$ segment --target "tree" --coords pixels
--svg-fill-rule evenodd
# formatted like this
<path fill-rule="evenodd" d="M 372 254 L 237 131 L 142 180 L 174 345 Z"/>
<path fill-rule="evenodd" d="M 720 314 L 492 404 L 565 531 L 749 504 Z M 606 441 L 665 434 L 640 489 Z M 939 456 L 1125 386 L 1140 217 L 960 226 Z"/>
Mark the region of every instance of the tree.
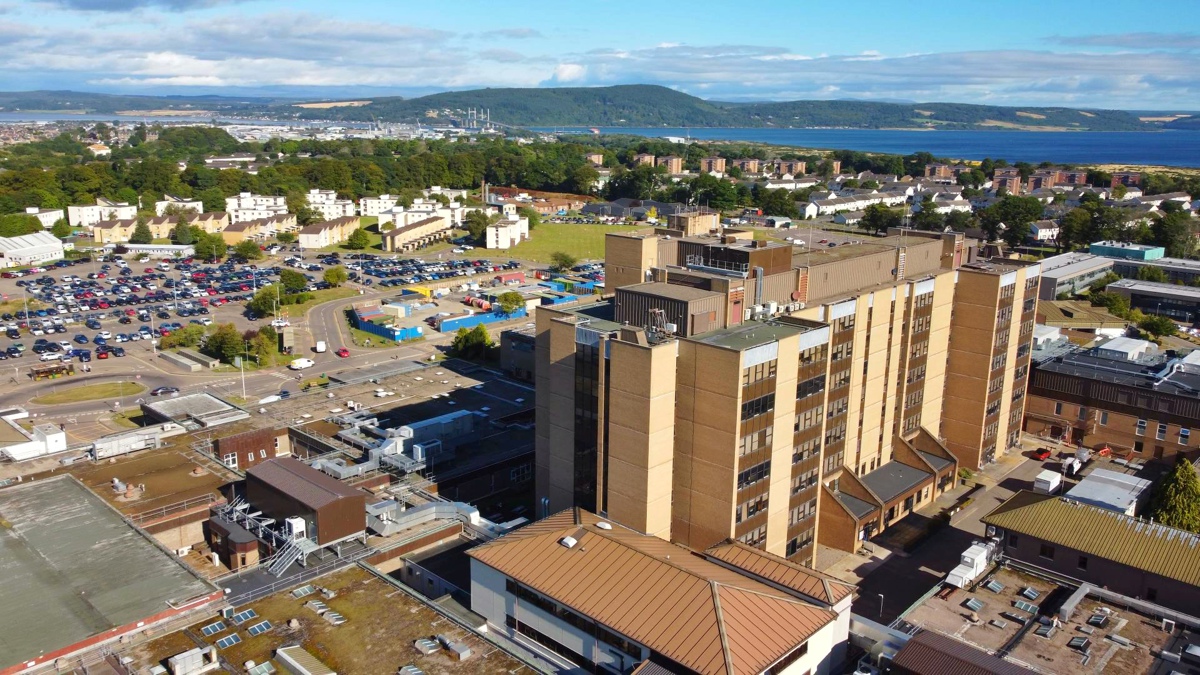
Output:
<path fill-rule="evenodd" d="M 952 231 L 962 232 L 967 229 L 975 226 L 975 218 L 973 213 L 962 211 L 953 211 L 945 215 L 944 224 L 945 227 L 949 227 Z"/>
<path fill-rule="evenodd" d="M 234 245 L 234 253 L 248 260 L 257 260 L 263 258 L 264 254 L 257 243 L 251 240 L 244 240 Z"/>
<path fill-rule="evenodd" d="M 211 234 L 201 232 L 193 246 L 197 257 L 207 260 L 214 260 L 219 259 L 225 256 L 227 251 L 227 245 L 223 238 L 220 234 Z"/>
<path fill-rule="evenodd" d="M 578 259 L 574 256 L 566 252 L 561 251 L 557 251 L 551 254 L 551 270 L 558 272 L 564 272 L 569 271 L 578 263 Z"/>
<path fill-rule="evenodd" d="M 268 316 L 274 313 L 280 304 L 283 298 L 282 294 L 277 295 L 278 291 L 275 285 L 272 284 L 259 289 L 246 305 L 248 310 L 259 316 Z"/>
<path fill-rule="evenodd" d="M 922 201 L 920 210 L 914 214 L 911 219 L 911 224 L 914 229 L 929 231 L 940 231 L 944 226 L 945 220 L 942 214 L 938 213 L 932 200 Z"/>
<path fill-rule="evenodd" d="M 521 294 L 514 291 L 508 291 L 499 295 L 497 299 L 497 306 L 503 314 L 512 314 L 520 308 L 524 306 L 525 302 Z"/>
<path fill-rule="evenodd" d="M 1174 321 L 1168 317 L 1159 315 L 1150 315 L 1138 322 L 1138 327 L 1156 337 L 1167 337 L 1175 335 L 1178 329 Z"/>
<path fill-rule="evenodd" d="M 1139 269 L 1136 276 L 1137 280 L 1160 283 L 1168 283 L 1168 277 L 1164 270 L 1160 267 L 1147 265 Z"/>
<path fill-rule="evenodd" d="M 464 216 L 463 223 L 471 238 L 476 242 L 483 242 L 486 236 L 486 228 L 494 222 L 491 216 L 486 212 L 482 210 L 473 210 Z"/>
<path fill-rule="evenodd" d="M 181 245 L 189 245 L 194 243 L 194 236 L 193 229 L 182 217 L 173 229 L 171 237 L 176 244 Z"/>
<path fill-rule="evenodd" d="M 167 349 L 175 347 L 196 347 L 203 341 L 206 330 L 204 326 L 193 324 L 189 324 L 178 330 L 172 331 L 161 339 L 160 345 L 163 349 Z"/>
<path fill-rule="evenodd" d="M 1112 314 L 1120 318 L 1127 318 L 1131 312 L 1128 299 L 1121 295 L 1115 293 L 1105 292 L 1094 292 L 1089 294 L 1088 298 L 1093 306 L 1103 306 Z"/>
<path fill-rule="evenodd" d="M 1086 243 L 1085 234 L 1090 227 L 1092 218 L 1091 212 L 1084 208 L 1075 208 L 1068 212 L 1061 220 L 1058 241 L 1061 247 L 1070 250 L 1081 244 Z"/>
<path fill-rule="evenodd" d="M 294 293 L 302 291 L 306 289 L 308 285 L 308 280 L 302 273 L 289 269 L 282 269 L 279 274 L 279 278 L 284 290 L 288 293 Z"/>
<path fill-rule="evenodd" d="M 1200 482 L 1195 469 L 1191 463 L 1181 458 L 1173 469 L 1161 482 L 1155 492 L 1152 502 L 1150 516 L 1159 523 L 1193 532 L 1200 532 Z"/>
<path fill-rule="evenodd" d="M 278 334 L 272 326 L 265 326 L 259 329 L 249 342 L 251 351 L 256 358 L 260 366 L 268 366 L 273 365 L 274 359 L 278 352 L 279 339 Z"/>
<path fill-rule="evenodd" d="M 517 210 L 517 216 L 528 219 L 529 229 L 531 230 L 535 229 L 540 223 L 540 214 L 535 210 L 529 207 L 519 207 Z"/>
<path fill-rule="evenodd" d="M 885 232 L 892 227 L 899 227 L 902 223 L 900 214 L 881 204 L 872 204 L 866 209 L 862 218 L 857 225 L 861 228 L 871 230 L 879 234 Z"/>
<path fill-rule="evenodd" d="M 344 245 L 346 249 L 361 250 L 367 248 L 370 244 L 370 237 L 366 230 L 358 228 L 349 235 Z"/>
<path fill-rule="evenodd" d="M 471 329 L 463 328 L 458 329 L 449 349 L 450 356 L 473 360 L 482 360 L 486 358 L 494 345 L 485 327 L 481 324 Z"/>
<path fill-rule="evenodd" d="M 323 274 L 323 280 L 332 286 L 337 287 L 347 282 L 348 278 L 348 274 L 344 267 L 338 266 L 334 266 L 325 270 Z"/>
<path fill-rule="evenodd" d="M 57 220 L 51 229 L 51 233 L 56 237 L 60 239 L 65 239 L 71 236 L 73 231 L 66 218 Z"/>
<path fill-rule="evenodd" d="M 281 244 L 290 244 L 295 242 L 297 238 L 295 233 L 289 232 L 279 232 L 276 236 L 276 240 Z"/>
<path fill-rule="evenodd" d="M 144 217 L 138 218 L 138 220 L 132 233 L 129 238 L 129 243 L 134 244 L 149 244 L 153 242 L 153 235 Z"/>
<path fill-rule="evenodd" d="M 241 334 L 233 323 L 224 323 L 216 326 L 212 334 L 206 339 L 202 348 L 203 352 L 228 363 L 232 363 L 237 356 L 243 353 L 245 346 Z"/>
<path fill-rule="evenodd" d="M 1196 235 L 1190 212 L 1177 209 L 1156 217 L 1151 224 L 1152 239 L 1154 244 L 1164 247 L 1167 257 L 1186 258 L 1191 256 L 1195 250 L 1196 244 Z M 1166 202 L 1166 204 L 1176 204 L 1176 202 Z"/>

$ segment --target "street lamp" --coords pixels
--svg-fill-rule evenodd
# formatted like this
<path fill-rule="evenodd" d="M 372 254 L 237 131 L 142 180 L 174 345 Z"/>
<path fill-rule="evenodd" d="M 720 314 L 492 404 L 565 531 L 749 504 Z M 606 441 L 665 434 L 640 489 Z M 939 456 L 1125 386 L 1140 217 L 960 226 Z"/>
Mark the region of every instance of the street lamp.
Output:
<path fill-rule="evenodd" d="M 882 619 L 882 616 L 884 604 L 884 594 L 880 593 L 878 595 L 880 601 L 879 618 Z"/>

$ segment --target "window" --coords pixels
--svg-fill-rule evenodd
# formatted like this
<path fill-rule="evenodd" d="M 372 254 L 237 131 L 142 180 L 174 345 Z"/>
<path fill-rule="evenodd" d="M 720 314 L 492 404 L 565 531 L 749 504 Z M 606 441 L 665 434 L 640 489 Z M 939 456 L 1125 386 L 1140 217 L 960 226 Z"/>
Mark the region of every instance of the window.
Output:
<path fill-rule="evenodd" d="M 1055 549 L 1054 546 L 1046 544 L 1041 544 L 1039 552 L 1039 556 L 1046 559 L 1053 560 L 1054 558 Z"/>
<path fill-rule="evenodd" d="M 267 455 L 266 449 L 260 449 L 260 458 L 264 459 L 268 456 Z"/>
<path fill-rule="evenodd" d="M 532 465 L 530 464 L 525 464 L 511 469 L 510 470 L 510 482 L 515 483 L 521 483 L 526 482 L 531 479 Z"/>
<path fill-rule="evenodd" d="M 1061 402 L 1056 402 L 1054 405 L 1054 414 L 1057 416 L 1061 416 L 1063 406 Z"/>
<path fill-rule="evenodd" d="M 808 653 L 808 643 L 805 642 L 778 662 L 768 670 L 766 675 L 774 675 L 785 672 L 786 669 Z"/>
<path fill-rule="evenodd" d="M 765 525 L 748 532 L 737 539 L 748 546 L 758 547 L 765 543 L 766 527 Z"/>
<path fill-rule="evenodd" d="M 765 494 L 754 497 L 739 505 L 736 510 L 736 522 L 741 523 L 744 519 L 748 519 L 767 509 L 768 498 Z"/>
<path fill-rule="evenodd" d="M 238 461 L 236 453 L 230 453 L 228 454 L 224 454 L 222 458 L 223 463 L 227 468 L 236 469 L 238 465 Z"/>
<path fill-rule="evenodd" d="M 922 340 L 912 346 L 911 358 L 916 358 L 927 355 L 928 352 L 929 340 Z"/>
<path fill-rule="evenodd" d="M 1179 434 L 1179 441 L 1178 441 L 1180 445 L 1187 445 L 1190 439 L 1190 429 L 1185 428 L 1181 428 Z"/>
<path fill-rule="evenodd" d="M 1086 420 L 1088 412 L 1088 409 L 1084 406 L 1080 406 L 1078 412 L 1078 420 Z"/>
<path fill-rule="evenodd" d="M 773 439 L 773 426 L 769 426 L 765 429 L 753 432 L 742 437 L 740 445 L 740 455 L 745 455 L 763 448 L 771 446 Z"/>
<path fill-rule="evenodd" d="M 1156 439 L 1159 440 L 1164 440 L 1166 436 L 1167 430 L 1167 425 L 1162 423 L 1157 424 Z"/>
<path fill-rule="evenodd" d="M 826 429 L 825 441 L 825 445 L 828 446 L 834 443 L 844 440 L 846 435 L 846 425 L 844 421 Z"/>
<path fill-rule="evenodd" d="M 1099 424 L 1102 426 L 1106 426 L 1108 423 L 1108 411 L 1101 411 L 1099 417 Z"/>
<path fill-rule="evenodd" d="M 1078 559 L 1077 567 L 1081 570 L 1088 570 L 1088 560 L 1087 556 L 1080 555 Z"/>
<path fill-rule="evenodd" d="M 777 373 L 777 360 L 773 360 L 762 363 L 744 369 L 742 381 L 743 386 L 758 382 L 770 378 L 775 377 Z"/>
<path fill-rule="evenodd" d="M 926 365 L 920 365 L 908 371 L 906 379 L 906 383 L 913 383 L 924 379 L 926 372 Z"/>
<path fill-rule="evenodd" d="M 1138 419 L 1136 425 L 1135 434 L 1139 436 L 1144 436 L 1146 431 L 1147 423 L 1145 419 Z"/>
<path fill-rule="evenodd" d="M 822 392 L 825 388 L 825 376 L 819 376 L 799 383 L 797 386 L 797 393 L 796 398 L 801 399 Z"/>
<path fill-rule="evenodd" d="M 844 397 L 830 403 L 828 408 L 827 417 L 832 418 L 845 414 L 848 408 L 848 397 Z"/>
<path fill-rule="evenodd" d="M 833 350 L 830 361 L 838 361 L 852 356 L 853 350 L 853 342 L 848 341 L 836 346 Z"/>
<path fill-rule="evenodd" d="M 1016 547 L 1018 544 L 1019 538 L 1017 534 L 1010 533 L 1008 537 L 1008 547 Z"/>
<path fill-rule="evenodd" d="M 842 331 L 853 329 L 855 325 L 855 315 L 852 314 L 836 320 L 834 323 L 835 332 L 844 332 Z"/>
<path fill-rule="evenodd" d="M 832 381 L 830 387 L 832 389 L 836 389 L 848 385 L 850 381 L 851 373 L 850 369 L 847 369 L 832 375 Z M 923 366 L 922 368 L 922 374 L 923 372 Z"/>
<path fill-rule="evenodd" d="M 755 399 L 742 403 L 741 419 L 745 421 L 769 412 L 773 411 L 774 408 L 775 396 L 774 392 Z"/>
<path fill-rule="evenodd" d="M 791 494 L 796 494 L 801 491 L 815 485 L 818 481 L 818 470 L 815 468 L 793 477 L 791 483 Z"/>
<path fill-rule="evenodd" d="M 796 464 L 814 456 L 820 451 L 821 445 L 821 438 L 815 438 L 804 442 L 794 448 L 792 463 Z"/>
<path fill-rule="evenodd" d="M 824 414 L 824 406 L 817 406 L 813 408 L 802 412 L 797 416 L 794 431 L 798 433 L 806 430 L 820 424 Z"/>
<path fill-rule="evenodd" d="M 740 472 L 738 476 L 738 489 L 740 490 L 751 485 L 767 478 L 770 472 L 770 462 L 769 460 L 750 467 Z"/>
<path fill-rule="evenodd" d="M 1146 599 L 1151 602 L 1157 602 L 1157 589 L 1148 587 L 1146 593 Z"/>
<path fill-rule="evenodd" d="M 795 525 L 815 515 L 816 509 L 816 500 L 815 498 L 805 503 L 792 508 L 789 517 L 789 525 Z"/>
<path fill-rule="evenodd" d="M 1002 353 L 993 357 L 991 364 L 991 369 L 994 370 L 1002 368 L 1006 365 L 1007 357 L 1007 353 Z"/>

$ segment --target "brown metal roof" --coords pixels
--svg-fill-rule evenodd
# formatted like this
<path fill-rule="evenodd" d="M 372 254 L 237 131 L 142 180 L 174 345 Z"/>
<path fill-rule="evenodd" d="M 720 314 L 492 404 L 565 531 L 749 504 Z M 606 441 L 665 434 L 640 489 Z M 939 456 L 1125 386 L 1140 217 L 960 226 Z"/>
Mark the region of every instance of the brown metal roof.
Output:
<path fill-rule="evenodd" d="M 811 569 L 738 542 L 731 541 L 709 548 L 705 554 L 746 571 L 758 577 L 780 585 L 823 603 L 833 605 L 841 600 L 854 594 L 856 587 Z"/>
<path fill-rule="evenodd" d="M 583 511 L 564 511 L 468 551 L 468 555 L 533 589 L 699 673 L 758 673 L 788 654 L 836 617 L 833 612 L 810 605 L 734 570 L 716 564 L 683 547 L 612 524 L 611 530 L 596 527 L 600 517 Z M 569 535 L 578 541 L 569 549 L 559 541 Z"/>
<path fill-rule="evenodd" d="M 1009 662 L 967 644 L 933 631 L 923 631 L 910 639 L 897 653 L 892 666 L 902 672 L 917 675 L 1033 675 L 1033 671 Z"/>
<path fill-rule="evenodd" d="M 286 457 L 267 460 L 248 469 L 247 474 L 315 510 L 343 498 L 365 496 L 362 491 L 342 483 L 336 479 L 312 468 L 300 461 Z"/>
<path fill-rule="evenodd" d="M 985 523 L 1007 531 L 1025 535 L 1192 585 L 1200 585 L 1200 537 L 1192 533 L 1128 516 L 1063 498 L 1022 491 L 1013 496 L 982 519 Z"/>

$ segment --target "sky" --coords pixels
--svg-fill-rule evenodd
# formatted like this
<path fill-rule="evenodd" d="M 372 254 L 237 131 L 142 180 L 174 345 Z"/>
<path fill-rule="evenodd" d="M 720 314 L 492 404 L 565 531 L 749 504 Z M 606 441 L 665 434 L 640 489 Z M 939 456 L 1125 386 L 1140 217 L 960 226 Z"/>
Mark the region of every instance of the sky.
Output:
<path fill-rule="evenodd" d="M 730 101 L 837 99 L 1089 107 L 1146 110 L 1200 110 L 1200 3 L 1195 0 L 1088 4 L 1064 0 L 938 3 L 791 0 L 783 2 L 572 0 L 533 1 L 285 0 L 0 0 L 0 90 L 65 89 L 114 93 L 271 95 L 319 98 L 418 94 L 485 87 L 533 87 L 659 84 L 707 99 Z"/>

